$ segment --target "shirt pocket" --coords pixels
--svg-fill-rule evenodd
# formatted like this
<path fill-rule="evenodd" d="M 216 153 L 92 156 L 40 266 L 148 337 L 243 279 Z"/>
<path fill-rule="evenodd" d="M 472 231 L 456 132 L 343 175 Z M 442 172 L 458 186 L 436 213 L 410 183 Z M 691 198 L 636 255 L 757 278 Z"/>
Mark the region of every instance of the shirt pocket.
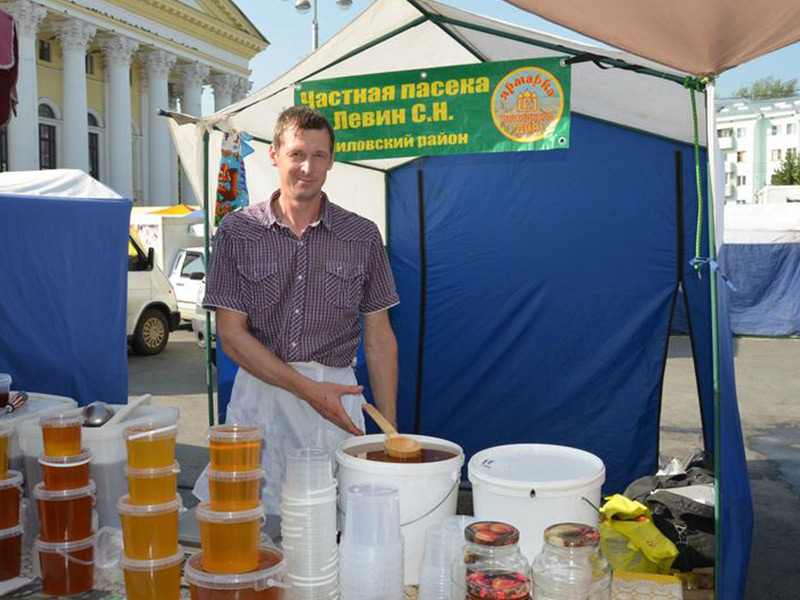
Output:
<path fill-rule="evenodd" d="M 325 299 L 328 304 L 341 309 L 349 309 L 356 310 L 360 302 L 363 291 L 364 271 L 364 265 L 339 262 L 327 262 L 325 277 Z"/>
<path fill-rule="evenodd" d="M 248 305 L 255 310 L 270 308 L 275 305 L 279 297 L 278 274 L 277 263 L 256 263 L 238 267 L 247 291 Z M 250 315 L 252 320 L 255 315 Z"/>

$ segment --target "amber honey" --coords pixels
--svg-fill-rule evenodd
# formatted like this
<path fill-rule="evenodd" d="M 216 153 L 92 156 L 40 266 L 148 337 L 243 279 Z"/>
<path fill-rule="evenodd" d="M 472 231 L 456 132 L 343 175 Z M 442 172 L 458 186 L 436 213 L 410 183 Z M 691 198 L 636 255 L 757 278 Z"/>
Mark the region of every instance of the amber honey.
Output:
<path fill-rule="evenodd" d="M 135 505 L 130 503 L 129 496 L 124 496 L 119 500 L 117 505 L 120 516 L 123 536 L 124 554 L 126 558 L 136 560 L 155 560 L 162 559 L 176 555 L 178 548 L 178 524 L 179 510 L 182 505 L 180 497 L 173 493 L 173 501 L 158 505 Z"/>
<path fill-rule="evenodd" d="M 181 564 L 184 557 L 183 549 L 179 549 L 177 554 L 166 559 L 151 561 L 133 561 L 129 559 L 123 559 L 122 564 L 126 590 L 126 599 L 131 600 L 178 600 L 180 596 Z"/>
<path fill-rule="evenodd" d="M 22 491 L 23 478 L 20 472 L 13 471 L 8 471 L 6 477 L 0 481 L 0 531 L 18 526 L 20 521 L 20 503 Z"/>
<path fill-rule="evenodd" d="M 226 574 L 248 572 L 258 567 L 259 559 L 260 534 L 264 512 L 262 506 L 252 510 L 233 512 L 218 512 L 210 510 L 208 503 L 203 503 L 198 506 L 196 513 L 200 526 L 201 534 L 201 543 L 203 550 L 202 566 L 208 572 Z"/>
<path fill-rule="evenodd" d="M 23 530 L 22 525 L 7 529 L 0 529 L 0 581 L 5 581 L 19 576 L 21 569 L 22 540 Z"/>
<path fill-rule="evenodd" d="M 82 453 L 72 456 L 55 457 L 43 456 L 38 459 L 42 469 L 45 490 L 60 490 L 80 488 L 89 486 L 91 452 L 84 449 Z"/>
<path fill-rule="evenodd" d="M 209 491 L 210 509 L 214 511 L 231 512 L 252 509 L 260 506 L 260 491 L 263 475 L 263 470 L 259 469 L 252 471 L 238 472 L 216 471 L 210 469 L 207 473 Z"/>
<path fill-rule="evenodd" d="M 202 566 L 204 552 L 197 553 L 187 561 L 185 572 L 186 579 L 190 587 L 190 596 L 192 600 L 282 600 L 284 596 L 284 588 L 274 584 L 279 583 L 286 568 L 283 558 L 279 551 L 269 548 L 261 548 L 257 569 L 246 573 L 230 575 L 208 573 Z"/>
<path fill-rule="evenodd" d="M 41 418 L 39 422 L 42 431 L 44 447 L 44 455 L 52 457 L 74 456 L 81 453 L 81 430 L 82 420 L 79 415 L 54 415 Z"/>
<path fill-rule="evenodd" d="M 53 596 L 69 596 L 84 593 L 92 589 L 94 577 L 94 536 L 83 540 L 60 544 L 50 544 L 37 539 L 33 546 L 39 552 L 39 557 L 43 594 Z"/>
<path fill-rule="evenodd" d="M 259 468 L 262 445 L 263 432 L 260 427 L 239 425 L 223 425 L 210 428 L 208 433 L 211 469 L 218 471 L 252 471 Z"/>
<path fill-rule="evenodd" d="M 88 538 L 92 533 L 92 517 L 95 489 L 94 483 L 90 481 L 90 485 L 84 488 L 55 491 L 46 490 L 42 482 L 34 488 L 33 495 L 37 502 L 40 525 L 40 537 L 43 542 L 64 542 Z"/>
<path fill-rule="evenodd" d="M 136 469 L 126 466 L 129 495 L 129 502 L 133 505 L 140 505 L 163 504 L 169 502 L 174 499 L 177 489 L 177 476 L 180 471 L 179 465 L 176 461 L 172 466 L 165 469 Z"/>
<path fill-rule="evenodd" d="M 11 429 L 4 429 L 0 428 L 0 479 L 5 478 L 9 467 L 10 447 L 10 442 L 12 431 Z"/>
<path fill-rule="evenodd" d="M 126 428 L 124 433 L 128 456 L 128 466 L 134 469 L 161 469 L 171 467 L 175 461 L 175 452 L 177 433 L 177 425 L 153 424 L 154 425 L 135 426 Z"/>

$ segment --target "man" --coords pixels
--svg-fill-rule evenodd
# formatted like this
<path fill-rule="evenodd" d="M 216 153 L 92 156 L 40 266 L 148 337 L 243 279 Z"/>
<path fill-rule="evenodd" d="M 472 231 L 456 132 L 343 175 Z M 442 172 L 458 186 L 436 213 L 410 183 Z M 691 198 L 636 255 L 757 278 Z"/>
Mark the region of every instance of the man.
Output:
<path fill-rule="evenodd" d="M 377 406 L 392 423 L 396 422 L 397 346 L 387 311 L 399 301 L 379 230 L 373 223 L 330 202 L 322 189 L 333 163 L 334 134 L 325 117 L 307 107 L 291 107 L 279 116 L 268 157 L 278 170 L 281 186 L 268 201 L 226 216 L 216 234 L 203 306 L 216 310 L 217 327 L 226 353 L 240 366 L 225 419 L 228 423 L 261 424 L 266 428 L 264 460 L 266 479 L 263 501 L 269 513 L 278 514 L 287 450 L 311 446 L 333 449 L 347 437 L 363 434 L 362 387 L 357 384 L 352 367 L 361 333 L 361 316 L 369 377 Z"/>

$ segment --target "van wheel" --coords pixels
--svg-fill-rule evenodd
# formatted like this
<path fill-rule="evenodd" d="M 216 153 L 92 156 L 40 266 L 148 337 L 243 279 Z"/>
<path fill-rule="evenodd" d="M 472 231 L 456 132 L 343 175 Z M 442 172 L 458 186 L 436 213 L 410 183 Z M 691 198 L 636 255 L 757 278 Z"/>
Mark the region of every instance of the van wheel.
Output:
<path fill-rule="evenodd" d="M 132 347 L 135 352 L 140 355 L 154 355 L 162 352 L 168 342 L 169 334 L 169 326 L 166 318 L 163 312 L 155 308 L 150 308 L 145 310 L 140 319 L 135 330 L 132 341 Z"/>

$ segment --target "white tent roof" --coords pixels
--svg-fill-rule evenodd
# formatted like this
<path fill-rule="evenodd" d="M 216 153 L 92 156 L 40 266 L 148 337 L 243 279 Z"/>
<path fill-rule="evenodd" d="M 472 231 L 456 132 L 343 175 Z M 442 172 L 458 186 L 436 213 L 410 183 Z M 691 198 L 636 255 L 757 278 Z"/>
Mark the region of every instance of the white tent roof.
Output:
<path fill-rule="evenodd" d="M 725 205 L 725 223 L 724 240 L 726 244 L 763 244 L 800 243 L 800 204 L 794 203 L 779 204 Z"/>
<path fill-rule="evenodd" d="M 52 170 L 28 171 L 15 171 L 0 173 L 0 193 L 27 196 L 42 196 L 49 197 L 122 199 L 120 195 L 82 171 L 73 169 L 56 169 Z"/>

